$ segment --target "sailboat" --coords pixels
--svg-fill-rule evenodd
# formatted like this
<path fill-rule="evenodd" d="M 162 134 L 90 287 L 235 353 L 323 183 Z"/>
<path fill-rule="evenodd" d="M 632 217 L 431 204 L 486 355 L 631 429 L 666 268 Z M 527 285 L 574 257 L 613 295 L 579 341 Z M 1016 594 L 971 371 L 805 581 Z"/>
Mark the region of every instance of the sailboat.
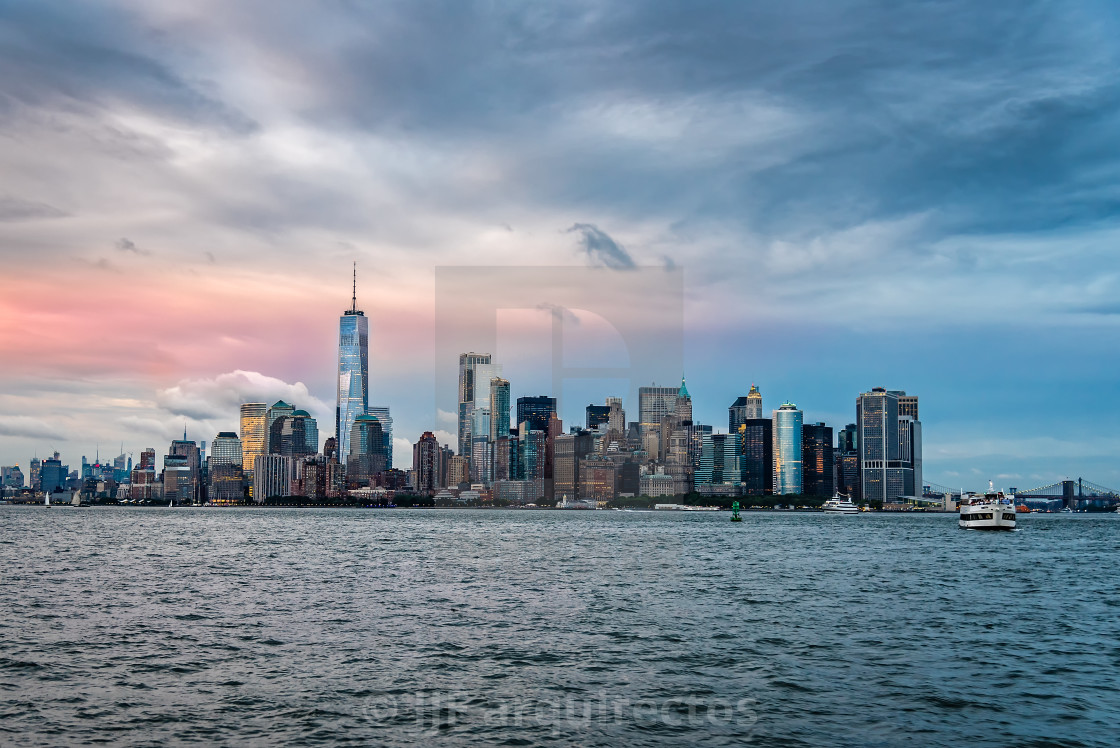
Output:
<path fill-rule="evenodd" d="M 45 495 L 44 501 L 44 505 L 47 509 L 51 507 L 50 499 L 50 495 L 48 491 Z"/>

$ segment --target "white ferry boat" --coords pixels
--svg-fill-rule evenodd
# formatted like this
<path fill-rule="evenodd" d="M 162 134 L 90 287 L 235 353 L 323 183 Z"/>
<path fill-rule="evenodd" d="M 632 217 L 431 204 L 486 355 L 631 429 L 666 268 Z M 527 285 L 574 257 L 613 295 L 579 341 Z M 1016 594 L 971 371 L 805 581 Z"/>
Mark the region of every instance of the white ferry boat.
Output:
<path fill-rule="evenodd" d="M 837 494 L 834 497 L 826 501 L 822 507 L 822 509 L 825 513 L 836 514 L 854 515 L 859 513 L 859 507 L 850 500 L 850 497 Z"/>
<path fill-rule="evenodd" d="M 990 482 L 989 491 L 982 495 L 972 494 L 963 496 L 959 508 L 959 527 L 965 529 L 998 530 L 1014 530 L 1016 526 L 1016 511 L 1014 496 L 995 491 Z"/>

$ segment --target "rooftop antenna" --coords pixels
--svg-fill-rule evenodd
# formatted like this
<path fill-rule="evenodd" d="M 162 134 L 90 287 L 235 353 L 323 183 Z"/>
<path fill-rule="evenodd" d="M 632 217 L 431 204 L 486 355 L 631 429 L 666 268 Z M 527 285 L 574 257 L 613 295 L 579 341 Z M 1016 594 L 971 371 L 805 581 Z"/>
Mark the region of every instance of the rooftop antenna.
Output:
<path fill-rule="evenodd" d="M 353 266 L 353 286 L 352 303 L 351 312 L 357 312 L 356 305 L 356 261 L 354 261 Z"/>
<path fill-rule="evenodd" d="M 187 441 L 187 426 L 185 421 L 184 424 L 183 441 Z"/>

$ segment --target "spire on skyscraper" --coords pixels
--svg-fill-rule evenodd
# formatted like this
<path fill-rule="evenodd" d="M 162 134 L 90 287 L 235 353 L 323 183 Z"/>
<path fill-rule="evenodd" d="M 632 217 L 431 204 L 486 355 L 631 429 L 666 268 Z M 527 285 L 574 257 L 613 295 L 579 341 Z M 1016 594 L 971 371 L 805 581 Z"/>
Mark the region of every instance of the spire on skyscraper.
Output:
<path fill-rule="evenodd" d="M 356 308 L 356 261 L 354 261 L 353 266 L 353 283 L 352 302 L 352 306 L 350 311 L 356 313 L 357 309 Z"/>

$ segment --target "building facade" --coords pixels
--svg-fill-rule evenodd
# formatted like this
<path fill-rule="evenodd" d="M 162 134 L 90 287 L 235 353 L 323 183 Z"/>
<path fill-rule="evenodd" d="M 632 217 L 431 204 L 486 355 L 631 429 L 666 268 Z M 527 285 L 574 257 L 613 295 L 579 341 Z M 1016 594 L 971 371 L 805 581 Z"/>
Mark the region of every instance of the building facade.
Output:
<path fill-rule="evenodd" d="M 432 432 L 424 432 L 414 446 L 413 453 L 413 469 L 415 477 L 414 487 L 417 491 L 426 492 L 433 492 L 442 487 L 440 472 L 440 447 L 436 438 Z"/>
<path fill-rule="evenodd" d="M 510 430 L 510 385 L 509 381 L 500 377 L 492 377 L 489 382 L 489 397 L 490 421 L 489 438 L 492 443 L 503 437 L 508 437 Z"/>
<path fill-rule="evenodd" d="M 860 461 L 860 490 L 863 501 L 892 502 L 900 497 L 916 495 L 921 490 L 921 424 L 915 417 L 918 412 L 917 396 L 907 396 L 904 391 L 888 391 L 880 386 L 857 397 L 857 425 Z M 900 414 L 900 401 L 904 403 L 906 415 Z"/>
<path fill-rule="evenodd" d="M 608 409 L 608 429 L 613 432 L 619 435 L 624 435 L 626 431 L 625 412 L 623 408 L 623 403 L 621 398 L 617 397 L 607 397 L 605 402 Z"/>
<path fill-rule="evenodd" d="M 374 481 L 375 476 L 388 468 L 383 431 L 380 421 L 375 416 L 364 414 L 355 418 L 349 440 L 351 452 L 346 463 L 347 483 L 356 487 L 370 486 Z"/>
<path fill-rule="evenodd" d="M 530 429 L 547 433 L 549 420 L 552 414 L 556 412 L 556 398 L 542 395 L 534 396 L 519 397 L 516 402 L 516 421 L 518 425 L 528 421 Z"/>
<path fill-rule="evenodd" d="M 241 441 L 235 432 L 219 432 L 212 442 L 210 458 L 211 465 L 222 464 L 228 464 L 243 465 L 243 454 Z"/>
<path fill-rule="evenodd" d="M 297 459 L 277 454 L 263 454 L 255 457 L 253 476 L 253 499 L 258 503 L 262 503 L 269 498 L 286 496 L 291 494 L 291 484 Z"/>
<path fill-rule="evenodd" d="M 367 411 L 368 414 L 377 418 L 381 425 L 385 444 L 385 451 L 387 466 L 393 468 L 393 419 L 388 406 L 370 406 Z"/>
<path fill-rule="evenodd" d="M 264 403 L 245 403 L 240 406 L 240 433 L 242 452 L 242 463 L 247 473 L 251 475 L 255 465 L 256 456 L 267 453 L 266 447 L 267 435 L 267 416 L 268 406 Z"/>
<path fill-rule="evenodd" d="M 606 405 L 600 405 L 588 404 L 585 409 L 585 425 L 587 430 L 595 430 L 602 424 L 607 424 L 609 429 L 610 413 L 610 406 Z"/>
<path fill-rule="evenodd" d="M 835 462 L 833 444 L 833 429 L 822 423 L 804 424 L 802 434 L 802 455 L 803 495 L 821 498 L 830 498 L 836 493 L 835 476 Z"/>
<path fill-rule="evenodd" d="M 769 418 L 746 419 L 739 429 L 742 458 L 742 482 L 744 494 L 752 496 L 773 495 L 773 421 Z"/>
<path fill-rule="evenodd" d="M 472 448 L 471 444 L 472 434 L 472 412 L 476 399 L 477 381 L 476 376 L 478 367 L 492 364 L 491 354 L 471 352 L 460 354 L 459 362 L 458 409 L 458 441 L 457 450 L 460 455 L 470 455 Z M 482 380 L 488 383 L 490 376 Z M 483 389 L 488 393 L 488 389 L 485 385 Z"/>
<path fill-rule="evenodd" d="M 728 493 L 737 494 L 742 482 L 740 433 L 729 434 L 710 433 L 703 436 L 699 464 L 695 471 L 693 485 L 695 490 L 702 493 L 710 492 L 710 487 L 717 486 L 725 487 Z"/>
<path fill-rule="evenodd" d="M 663 416 L 676 413 L 676 402 L 680 387 L 661 387 L 652 385 L 640 387 L 638 391 L 639 405 L 639 427 L 643 440 L 649 432 L 659 433 Z"/>
<path fill-rule="evenodd" d="M 779 495 L 803 493 L 802 456 L 802 443 L 803 413 L 793 404 L 788 402 L 782 404 L 778 410 L 773 411 L 773 466 L 774 494 Z"/>

